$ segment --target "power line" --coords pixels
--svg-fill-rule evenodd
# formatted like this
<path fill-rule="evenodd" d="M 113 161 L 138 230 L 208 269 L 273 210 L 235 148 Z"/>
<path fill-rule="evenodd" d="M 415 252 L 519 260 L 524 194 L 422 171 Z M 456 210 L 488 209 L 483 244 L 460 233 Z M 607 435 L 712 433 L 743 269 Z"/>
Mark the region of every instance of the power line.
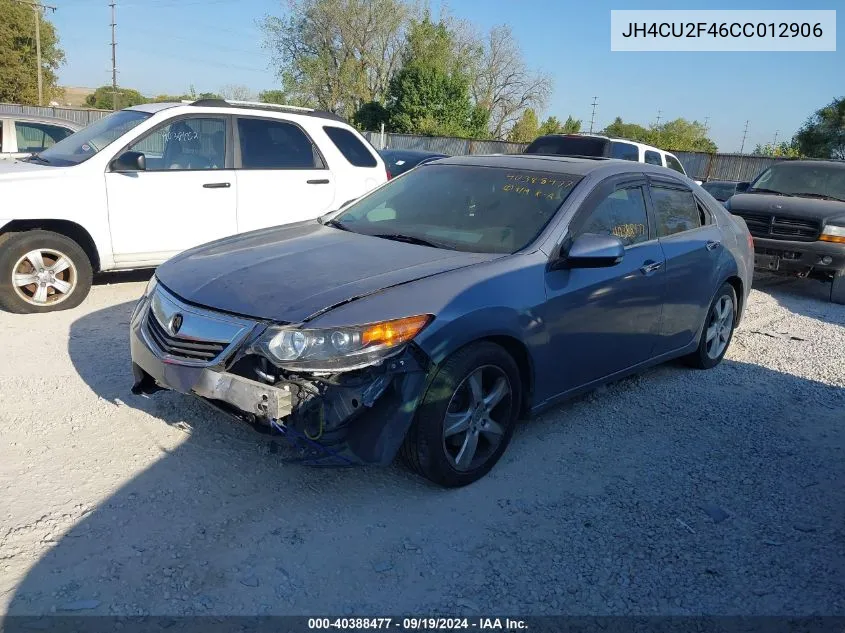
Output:
<path fill-rule="evenodd" d="M 36 47 L 37 69 L 37 80 L 38 102 L 39 107 L 43 105 L 43 73 L 41 55 L 41 44 L 40 31 L 41 11 L 45 9 L 51 9 L 54 13 L 58 7 L 47 5 L 42 5 L 40 1 L 26 0 L 12 0 L 15 2 L 32 7 L 35 14 L 35 31 Z"/>
<path fill-rule="evenodd" d="M 592 104 L 592 113 L 591 117 L 589 133 L 592 134 L 594 125 L 596 108 L 597 104 L 597 96 L 594 96 Z"/>

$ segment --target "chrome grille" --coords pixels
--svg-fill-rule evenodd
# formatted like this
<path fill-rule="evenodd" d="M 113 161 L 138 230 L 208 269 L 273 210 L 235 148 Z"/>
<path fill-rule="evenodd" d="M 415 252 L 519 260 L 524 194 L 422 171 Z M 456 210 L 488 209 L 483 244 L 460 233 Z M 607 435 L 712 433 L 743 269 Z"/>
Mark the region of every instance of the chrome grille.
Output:
<path fill-rule="evenodd" d="M 743 218 L 752 236 L 774 239 L 780 239 L 798 241 L 816 241 L 820 235 L 821 227 L 818 221 L 792 217 L 755 213 L 748 213 L 740 211 L 732 211 L 733 214 Z"/>
<path fill-rule="evenodd" d="M 151 338 L 164 353 L 174 356 L 203 361 L 210 361 L 220 355 L 226 347 L 226 343 L 199 341 L 184 339 L 177 336 L 171 336 L 158 321 L 154 313 L 150 311 L 147 318 L 147 327 Z"/>
<path fill-rule="evenodd" d="M 217 362 L 246 338 L 256 325 L 253 321 L 186 304 L 159 285 L 149 298 L 149 305 L 142 330 L 149 347 L 159 356 L 183 364 L 203 366 Z"/>

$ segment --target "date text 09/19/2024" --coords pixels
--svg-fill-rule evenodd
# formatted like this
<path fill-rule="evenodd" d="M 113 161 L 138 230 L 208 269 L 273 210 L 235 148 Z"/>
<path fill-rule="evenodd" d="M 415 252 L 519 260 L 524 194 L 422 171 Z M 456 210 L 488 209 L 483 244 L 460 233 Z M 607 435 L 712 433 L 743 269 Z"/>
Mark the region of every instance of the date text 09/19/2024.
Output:
<path fill-rule="evenodd" d="M 329 630 L 334 629 L 353 630 L 398 629 L 407 631 L 414 630 L 487 630 L 518 631 L 527 629 L 527 623 L 521 619 L 491 617 L 487 618 L 408 617 L 400 618 L 378 617 L 345 617 L 341 618 L 308 618 L 308 630 Z"/>

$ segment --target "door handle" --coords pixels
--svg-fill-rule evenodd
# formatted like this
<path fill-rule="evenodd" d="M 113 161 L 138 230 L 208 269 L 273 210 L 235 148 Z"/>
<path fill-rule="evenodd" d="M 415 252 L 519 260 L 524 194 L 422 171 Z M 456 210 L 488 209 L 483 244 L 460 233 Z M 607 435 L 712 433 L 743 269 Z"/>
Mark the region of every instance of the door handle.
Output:
<path fill-rule="evenodd" d="M 659 270 L 663 266 L 663 262 L 647 262 L 639 269 L 644 275 L 648 275 Z"/>
<path fill-rule="evenodd" d="M 215 189 L 220 188 L 228 188 L 231 186 L 229 182 L 219 182 L 217 183 L 210 183 L 202 184 L 203 188 Z"/>
<path fill-rule="evenodd" d="M 708 240 L 706 243 L 706 248 L 709 252 L 714 250 L 720 246 L 720 242 L 718 241 Z"/>
<path fill-rule="evenodd" d="M 330 183 L 329 179 L 314 179 L 310 180 L 307 180 L 307 184 L 317 185 L 324 184 L 328 184 Z"/>

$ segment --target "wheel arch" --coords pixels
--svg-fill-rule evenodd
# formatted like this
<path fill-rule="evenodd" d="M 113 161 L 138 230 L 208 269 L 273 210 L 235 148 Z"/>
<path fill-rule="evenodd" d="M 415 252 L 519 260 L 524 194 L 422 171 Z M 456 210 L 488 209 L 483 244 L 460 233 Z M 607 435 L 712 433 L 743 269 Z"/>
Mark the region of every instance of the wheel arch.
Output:
<path fill-rule="evenodd" d="M 12 233 L 21 233 L 34 230 L 42 230 L 51 231 L 62 235 L 78 243 L 88 257 L 94 271 L 98 272 L 101 267 L 100 257 L 95 243 L 91 235 L 83 226 L 68 220 L 46 219 L 28 219 L 26 220 L 14 220 L 0 227 L 0 237 Z"/>
<path fill-rule="evenodd" d="M 741 279 L 738 275 L 731 275 L 723 282 L 730 284 L 733 288 L 736 294 L 737 300 L 737 309 L 735 321 L 737 325 L 741 319 L 745 305 L 744 285 Z"/>

